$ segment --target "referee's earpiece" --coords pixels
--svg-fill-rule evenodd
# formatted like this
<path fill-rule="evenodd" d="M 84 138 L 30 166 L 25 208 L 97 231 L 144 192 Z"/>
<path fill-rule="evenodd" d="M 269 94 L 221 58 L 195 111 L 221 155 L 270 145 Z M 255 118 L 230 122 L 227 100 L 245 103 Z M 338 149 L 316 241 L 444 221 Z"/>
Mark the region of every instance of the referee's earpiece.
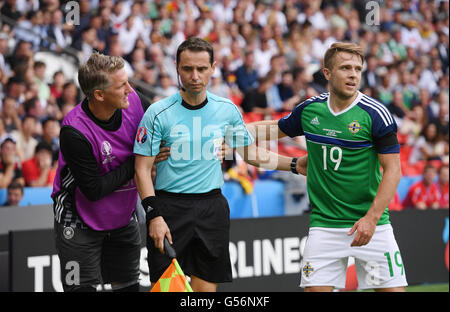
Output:
<path fill-rule="evenodd" d="M 184 92 L 186 92 L 186 90 L 182 85 L 180 80 L 180 76 L 177 68 L 177 77 L 178 85 L 179 89 L 180 89 Z"/>

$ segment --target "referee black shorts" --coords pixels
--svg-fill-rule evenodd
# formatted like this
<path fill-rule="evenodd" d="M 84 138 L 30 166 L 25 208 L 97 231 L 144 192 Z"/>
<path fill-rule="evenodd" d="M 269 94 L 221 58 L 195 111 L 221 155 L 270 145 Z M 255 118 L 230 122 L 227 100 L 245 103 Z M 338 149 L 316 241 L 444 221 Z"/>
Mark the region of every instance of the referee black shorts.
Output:
<path fill-rule="evenodd" d="M 97 231 L 90 229 L 82 229 L 63 226 L 55 221 L 54 224 L 54 232 L 56 248 L 60 259 L 61 273 L 61 279 L 64 291 L 75 291 L 82 287 L 113 283 L 122 285 L 127 284 L 134 284 L 138 282 L 140 272 L 139 268 L 140 262 L 141 239 L 139 224 L 134 216 L 129 224 L 123 227 L 117 229 L 106 231 Z"/>
<path fill-rule="evenodd" d="M 177 254 L 177 260 L 186 276 L 192 275 L 212 283 L 232 282 L 232 278 L 229 248 L 230 211 L 227 201 L 218 188 L 207 193 L 197 194 L 180 194 L 161 191 L 156 191 L 156 195 L 162 199 L 164 204 L 160 208 L 161 215 L 170 229 L 174 248 Z M 151 282 L 156 282 L 171 263 L 171 259 L 156 249 L 152 238 L 147 235 L 148 262 Z"/>

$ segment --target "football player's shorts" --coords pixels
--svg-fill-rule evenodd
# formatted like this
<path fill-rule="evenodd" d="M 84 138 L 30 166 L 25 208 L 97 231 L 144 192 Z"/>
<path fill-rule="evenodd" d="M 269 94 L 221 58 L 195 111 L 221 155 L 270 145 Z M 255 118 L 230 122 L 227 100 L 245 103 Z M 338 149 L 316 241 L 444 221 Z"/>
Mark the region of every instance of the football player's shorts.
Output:
<path fill-rule="evenodd" d="M 406 274 L 399 248 L 397 244 L 390 224 L 377 226 L 373 236 L 368 244 L 360 247 L 350 247 L 356 233 L 348 237 L 349 228 L 332 228 L 314 227 L 310 228 L 304 251 L 301 267 L 301 280 L 300 287 L 321 286 L 333 286 L 337 288 L 345 288 L 347 270 L 349 257 L 353 257 L 355 261 L 355 267 L 358 283 L 358 289 L 390 288 L 403 286 L 407 286 Z"/>

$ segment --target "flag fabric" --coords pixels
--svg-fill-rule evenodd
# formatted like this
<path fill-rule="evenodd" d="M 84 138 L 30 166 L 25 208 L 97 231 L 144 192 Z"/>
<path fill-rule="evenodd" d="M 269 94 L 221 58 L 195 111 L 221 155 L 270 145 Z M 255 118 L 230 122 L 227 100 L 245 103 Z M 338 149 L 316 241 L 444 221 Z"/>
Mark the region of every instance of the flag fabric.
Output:
<path fill-rule="evenodd" d="M 181 269 L 180 265 L 178 263 L 177 259 L 174 258 L 169 266 L 150 291 L 151 292 L 193 292 L 191 286 L 187 280 L 186 277 Z"/>

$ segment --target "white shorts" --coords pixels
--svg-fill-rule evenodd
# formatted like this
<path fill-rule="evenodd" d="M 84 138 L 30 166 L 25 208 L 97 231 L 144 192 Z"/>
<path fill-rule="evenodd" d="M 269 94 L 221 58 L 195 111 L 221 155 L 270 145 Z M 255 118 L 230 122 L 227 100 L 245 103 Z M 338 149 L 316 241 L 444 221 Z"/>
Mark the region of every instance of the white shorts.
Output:
<path fill-rule="evenodd" d="M 399 249 L 390 224 L 377 226 L 371 241 L 366 246 L 356 247 L 350 246 L 356 233 L 350 236 L 346 235 L 351 228 L 330 228 L 314 227 L 310 228 L 304 251 L 301 267 L 301 280 L 300 287 L 319 286 L 333 286 L 337 288 L 345 288 L 347 266 L 349 257 L 354 257 L 359 289 L 388 288 L 407 286 L 406 275 Z"/>

